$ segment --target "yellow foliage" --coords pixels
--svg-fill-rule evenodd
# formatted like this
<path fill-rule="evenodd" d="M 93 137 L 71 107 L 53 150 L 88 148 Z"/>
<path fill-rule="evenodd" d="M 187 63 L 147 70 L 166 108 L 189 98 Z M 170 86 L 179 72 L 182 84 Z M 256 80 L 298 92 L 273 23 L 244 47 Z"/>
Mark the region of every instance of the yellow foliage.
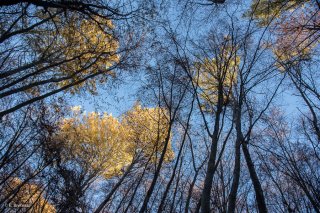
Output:
<path fill-rule="evenodd" d="M 126 142 L 126 133 L 117 119 L 105 113 L 102 117 L 96 112 L 81 115 L 79 112 L 75 112 L 74 116 L 69 119 L 65 119 L 61 126 L 61 130 L 59 135 L 65 143 L 64 148 L 69 151 L 65 153 L 71 153 L 73 154 L 64 156 L 66 161 L 79 158 L 83 160 L 95 171 L 102 171 L 103 175 L 108 178 L 121 173 L 121 169 L 125 166 L 131 163 L 133 156 L 130 150 L 130 144 Z"/>
<path fill-rule="evenodd" d="M 251 6 L 251 8 L 245 16 L 249 16 L 249 18 L 252 14 L 254 19 L 255 18 L 261 26 L 265 26 L 275 19 L 277 19 L 281 17 L 282 13 L 283 13 L 289 10 L 292 10 L 299 6 L 301 7 L 305 4 L 311 0 L 290 0 L 286 1 L 280 0 L 253 0 Z"/>
<path fill-rule="evenodd" d="M 316 47 L 319 42 L 314 31 L 304 26 L 317 26 L 319 21 L 318 22 L 319 12 L 317 4 L 309 0 L 290 0 L 286 1 L 280 0 L 254 0 L 252 3 L 251 8 L 247 16 L 253 16 L 258 22 L 260 26 L 266 26 L 272 23 L 271 31 L 276 35 L 276 39 L 273 45 L 270 46 L 275 56 L 277 61 L 275 64 L 279 70 L 283 71 L 287 69 L 287 67 L 298 64 L 302 60 L 306 60 L 310 59 L 311 52 Z"/>
<path fill-rule="evenodd" d="M 70 73 L 70 71 L 76 72 L 81 72 L 81 75 L 76 75 L 73 79 L 62 82 L 61 86 L 67 85 L 76 80 L 80 79 L 85 75 L 103 71 L 107 69 L 119 61 L 119 55 L 115 53 L 119 46 L 118 42 L 114 37 L 111 31 L 114 27 L 111 20 L 106 20 L 96 17 L 96 21 L 90 20 L 82 20 L 79 27 L 77 25 L 76 20 L 71 20 L 70 24 L 62 30 L 61 35 L 68 46 L 64 49 L 64 54 L 67 60 L 77 57 L 81 52 L 81 56 L 75 61 L 68 63 L 64 63 L 60 70 L 64 73 Z M 90 79 L 85 82 L 89 85 L 89 89 L 94 92 L 96 90 L 95 85 L 96 79 Z M 106 80 L 106 77 L 101 77 L 98 81 L 103 84 Z M 76 92 L 80 85 L 72 88 L 72 92 Z M 86 71 L 81 71 L 83 68 Z M 101 23 L 103 24 L 97 24 L 97 22 Z"/>
<path fill-rule="evenodd" d="M 27 212 L 32 212 L 36 213 L 40 212 L 51 213 L 55 213 L 56 211 L 55 207 L 50 204 L 42 195 L 42 189 L 36 185 L 34 184 L 30 184 L 26 183 L 21 186 L 21 187 L 18 192 L 13 198 L 8 205 L 9 206 L 13 208 L 17 208 L 21 210 L 24 208 L 26 210 L 30 208 L 31 209 Z M 4 194 L 8 194 L 12 192 L 13 191 L 18 189 L 22 183 L 22 181 L 18 178 L 11 178 L 8 182 L 7 186 L 5 188 Z"/>
<path fill-rule="evenodd" d="M 153 159 L 161 153 L 164 147 L 165 141 L 168 136 L 169 127 L 168 112 L 163 109 L 158 107 L 154 108 L 142 108 L 140 104 L 136 104 L 133 109 L 129 111 L 123 116 L 122 121 L 122 125 L 124 126 L 125 130 L 129 132 L 127 140 L 131 142 L 136 149 L 141 149 L 145 155 L 149 156 L 153 156 Z M 165 156 L 165 161 L 169 161 L 173 159 L 174 153 L 171 147 L 171 141 L 169 137 L 168 147 Z"/>
<path fill-rule="evenodd" d="M 100 171 L 103 176 L 107 178 L 121 174 L 123 168 L 131 163 L 135 154 L 139 149 L 147 157 L 154 159 L 156 154 L 161 153 L 165 138 L 168 133 L 169 124 L 166 118 L 166 114 L 165 110 L 158 108 L 144 108 L 137 105 L 124 116 L 121 123 L 111 115 L 106 114 L 100 115 L 94 112 L 87 114 L 80 114 L 80 107 L 73 107 L 74 113 L 71 118 L 64 119 L 61 125 L 59 133 L 57 137 L 64 142 L 64 152 L 63 161 L 70 161 L 74 159 L 80 159 L 93 170 Z M 169 141 L 168 149 L 166 153 L 165 160 L 167 161 L 172 159 L 174 155 Z"/>
<path fill-rule="evenodd" d="M 277 60 L 275 64 L 277 68 L 281 71 L 285 71 L 289 65 L 290 66 L 296 65 L 302 60 L 308 60 L 310 57 L 310 53 L 313 47 L 317 45 L 314 43 L 310 45 L 308 40 L 305 40 L 305 41 L 299 44 L 300 45 L 284 46 L 276 46 L 275 48 L 271 48 Z"/>
<path fill-rule="evenodd" d="M 42 54 L 60 54 L 56 56 L 66 61 L 60 65 L 58 69 L 54 69 L 54 77 L 71 77 L 57 83 L 60 87 L 65 86 L 82 79 L 86 76 L 98 73 L 105 72 L 103 75 L 96 76 L 70 88 L 68 91 L 72 93 L 78 92 L 82 87 L 86 87 L 90 92 L 94 93 L 96 90 L 96 83 L 105 83 L 108 77 L 114 77 L 114 72 L 106 72 L 108 68 L 119 61 L 119 56 L 117 52 L 119 45 L 118 41 L 114 36 L 113 30 L 114 26 L 111 21 L 111 20 L 99 17 L 91 17 L 94 19 L 85 19 L 79 16 L 79 14 L 73 14 L 71 17 L 63 19 L 63 17 L 55 17 L 55 24 L 59 29 L 55 30 L 45 29 L 41 29 L 34 32 L 41 39 L 32 41 L 35 52 Z"/>
<path fill-rule="evenodd" d="M 197 77 L 196 81 L 201 90 L 201 96 L 204 101 L 210 104 L 216 105 L 218 101 L 218 95 L 219 85 L 223 86 L 222 87 L 223 96 L 223 102 L 227 103 L 231 94 L 231 90 L 232 86 L 236 84 L 237 80 L 237 75 L 238 69 L 240 62 L 240 57 L 235 55 L 230 48 L 228 48 L 221 52 L 219 56 L 211 60 L 207 58 L 202 62 L 196 63 L 195 67 L 197 71 Z"/>

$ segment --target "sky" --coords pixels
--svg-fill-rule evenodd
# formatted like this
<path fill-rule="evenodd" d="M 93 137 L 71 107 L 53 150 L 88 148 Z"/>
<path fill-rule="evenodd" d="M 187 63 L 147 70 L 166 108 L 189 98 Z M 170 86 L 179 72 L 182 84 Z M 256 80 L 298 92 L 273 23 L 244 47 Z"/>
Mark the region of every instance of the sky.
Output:
<path fill-rule="evenodd" d="M 118 117 L 130 109 L 138 99 L 139 88 L 146 83 L 145 74 L 143 71 L 129 74 L 122 73 L 119 80 L 114 83 L 107 83 L 106 85 L 98 87 L 97 95 L 92 95 L 88 93 L 74 96 L 69 96 L 70 105 L 75 106 L 80 105 L 84 111 L 89 112 L 96 111 L 101 113 L 106 112 L 114 116 Z M 215 24 L 219 24 L 219 19 L 225 18 L 225 13 L 218 10 L 224 7 L 224 6 L 215 7 L 217 6 L 198 6 L 193 8 L 194 16 L 192 17 L 198 17 L 198 20 L 193 20 L 189 23 L 186 19 L 181 19 L 179 16 L 180 9 L 173 5 L 171 5 L 170 9 L 159 16 L 159 18 L 164 17 L 169 17 L 170 24 L 173 29 L 176 30 L 177 34 L 182 38 L 186 37 L 187 35 L 196 40 L 204 35 L 209 31 L 214 29 Z M 293 95 L 294 91 L 287 88 L 283 87 L 284 92 L 277 97 L 277 101 L 285 114 L 289 115 L 296 114 L 300 108 L 300 110 L 305 107 L 301 104 L 301 100 Z M 243 13 L 242 8 L 248 8 L 248 5 L 244 6 L 235 6 L 227 11 L 231 13 L 235 11 L 240 14 Z M 211 17 L 211 19 L 207 19 L 204 15 L 203 10 L 207 10 Z M 211 16 L 213 12 L 216 16 Z M 160 34 L 162 29 L 158 29 Z M 211 23 L 214 19 L 215 23 Z M 187 25 L 190 28 L 186 28 Z"/>

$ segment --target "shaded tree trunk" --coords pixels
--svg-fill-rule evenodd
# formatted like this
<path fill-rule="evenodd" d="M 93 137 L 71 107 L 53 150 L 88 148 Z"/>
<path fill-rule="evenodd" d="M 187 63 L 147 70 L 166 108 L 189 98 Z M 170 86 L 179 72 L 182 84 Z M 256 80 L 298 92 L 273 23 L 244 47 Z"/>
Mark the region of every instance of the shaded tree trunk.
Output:
<path fill-rule="evenodd" d="M 240 167 L 241 155 L 240 150 L 241 146 L 241 142 L 237 139 L 235 146 L 235 164 L 233 174 L 233 179 L 231 189 L 229 196 L 228 208 L 227 212 L 230 213 L 234 213 L 236 208 L 236 204 L 237 194 L 239 184 L 240 174 Z"/>
<path fill-rule="evenodd" d="M 252 184 L 253 184 L 256 196 L 256 200 L 258 205 L 258 208 L 260 213 L 264 213 L 267 212 L 267 209 L 264 196 L 263 193 L 260 181 L 259 180 L 256 172 L 246 143 L 242 143 L 242 148 L 246 162 L 250 175 L 251 181 L 252 179 Z"/>

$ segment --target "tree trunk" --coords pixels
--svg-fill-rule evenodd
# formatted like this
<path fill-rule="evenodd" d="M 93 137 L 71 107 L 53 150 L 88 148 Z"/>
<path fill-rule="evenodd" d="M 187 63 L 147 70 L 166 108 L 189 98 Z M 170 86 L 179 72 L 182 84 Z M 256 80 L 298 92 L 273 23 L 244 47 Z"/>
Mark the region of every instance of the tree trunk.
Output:
<path fill-rule="evenodd" d="M 259 212 L 262 213 L 266 213 L 267 211 L 267 209 L 261 185 L 256 172 L 246 143 L 242 143 L 242 148 L 246 162 L 254 188 L 256 196 L 256 200 L 258 205 Z"/>
<path fill-rule="evenodd" d="M 218 142 L 219 138 L 220 120 L 220 116 L 222 112 L 223 108 L 223 95 L 222 91 L 223 91 L 222 85 L 220 85 L 219 90 L 217 108 L 215 120 L 214 131 L 212 135 L 212 140 L 208 165 L 205 179 L 204 186 L 201 197 L 201 213 L 209 213 L 210 211 L 210 201 L 212 184 L 213 178 L 216 168 L 216 158 Z"/>
<path fill-rule="evenodd" d="M 240 150 L 241 146 L 241 142 L 237 139 L 235 146 L 235 164 L 233 174 L 233 178 L 232 185 L 229 197 L 228 208 L 227 213 L 234 213 L 236 208 L 236 204 L 237 194 L 239 184 L 240 174 L 240 169 L 241 155 Z"/>
<path fill-rule="evenodd" d="M 238 102 L 234 101 L 235 105 L 234 112 L 234 122 L 236 127 L 236 131 L 237 135 L 235 147 L 235 162 L 233 174 L 233 179 L 231 189 L 229 196 L 228 208 L 227 212 L 230 213 L 234 213 L 236 208 L 237 193 L 239 185 L 240 174 L 241 170 L 241 163 L 240 165 L 241 159 L 241 146 L 244 142 L 244 138 L 242 133 L 241 122 L 241 109 L 242 101 Z M 243 93 L 240 93 L 240 98 L 242 97 L 241 94 Z"/>

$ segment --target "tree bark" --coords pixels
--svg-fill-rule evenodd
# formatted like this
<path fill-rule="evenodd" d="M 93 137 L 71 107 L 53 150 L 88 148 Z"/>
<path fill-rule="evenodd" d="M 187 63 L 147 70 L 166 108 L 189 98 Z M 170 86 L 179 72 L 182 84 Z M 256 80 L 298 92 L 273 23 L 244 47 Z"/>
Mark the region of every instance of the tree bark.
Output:
<path fill-rule="evenodd" d="M 258 209 L 260 213 L 266 213 L 267 211 L 267 209 L 263 192 L 260 181 L 259 180 L 256 172 L 246 143 L 242 143 L 242 148 L 246 162 L 250 175 L 251 180 L 253 184 L 256 196 L 256 200 L 258 205 Z"/>
<path fill-rule="evenodd" d="M 211 195 L 212 183 L 213 178 L 216 168 L 215 163 L 216 165 L 216 159 L 217 149 L 219 136 L 220 122 L 220 118 L 223 108 L 223 96 L 222 89 L 223 91 L 222 85 L 220 85 L 218 97 L 217 111 L 216 112 L 214 131 L 212 135 L 212 140 L 208 165 L 205 179 L 204 186 L 201 197 L 201 213 L 209 213 L 210 211 L 210 199 Z"/>
<path fill-rule="evenodd" d="M 241 154 L 240 151 L 241 146 L 241 142 L 238 140 L 237 139 L 235 146 L 235 164 L 233 174 L 233 178 L 231 190 L 229 196 L 228 208 L 227 213 L 234 213 L 236 208 L 236 204 L 237 194 L 239 183 L 241 169 L 240 171 Z"/>
<path fill-rule="evenodd" d="M 241 124 L 241 109 L 242 101 L 239 102 L 235 101 L 234 116 L 234 124 L 235 122 L 237 136 L 235 146 L 235 162 L 233 174 L 233 179 L 231 189 L 229 196 L 228 208 L 227 212 L 230 213 L 234 213 L 236 208 L 237 193 L 239 185 L 240 174 L 241 170 L 241 144 L 244 143 L 244 138 L 242 133 Z M 240 98 L 242 98 L 242 93 L 240 93 Z"/>

